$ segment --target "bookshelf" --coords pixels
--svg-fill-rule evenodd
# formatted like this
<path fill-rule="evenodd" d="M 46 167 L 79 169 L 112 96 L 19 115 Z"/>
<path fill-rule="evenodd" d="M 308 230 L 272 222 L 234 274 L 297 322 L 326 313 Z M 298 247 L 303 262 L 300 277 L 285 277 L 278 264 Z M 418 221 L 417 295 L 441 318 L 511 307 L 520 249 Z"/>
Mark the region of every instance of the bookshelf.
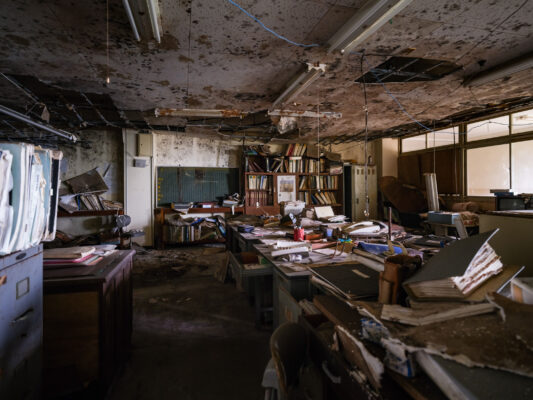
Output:
<path fill-rule="evenodd" d="M 291 144 L 280 154 L 274 155 L 266 153 L 258 146 L 249 146 L 245 152 L 244 162 L 245 214 L 260 215 L 265 213 L 277 215 L 280 211 L 280 204 L 285 196 L 279 192 L 287 190 L 287 181 L 291 189 L 294 184 L 295 199 L 303 201 L 309 206 L 331 205 L 337 213 L 342 213 L 343 190 L 342 163 L 338 161 L 331 161 L 322 155 L 320 158 L 310 155 L 305 144 Z"/>

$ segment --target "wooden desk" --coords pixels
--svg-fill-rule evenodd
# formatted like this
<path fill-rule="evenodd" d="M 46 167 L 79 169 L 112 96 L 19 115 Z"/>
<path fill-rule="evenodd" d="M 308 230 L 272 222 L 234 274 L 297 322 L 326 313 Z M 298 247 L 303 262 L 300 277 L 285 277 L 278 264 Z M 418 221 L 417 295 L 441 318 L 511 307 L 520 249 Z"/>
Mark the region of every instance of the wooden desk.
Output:
<path fill-rule="evenodd" d="M 131 250 L 117 252 L 105 258 L 96 265 L 85 267 L 70 267 L 44 271 L 44 315 L 43 332 L 44 368 L 44 385 L 46 397 L 60 396 L 88 387 L 95 391 L 95 396 L 104 396 L 114 377 L 129 355 L 132 327 L 132 258 L 135 252 Z"/>
<path fill-rule="evenodd" d="M 163 231 L 165 222 L 165 215 L 179 212 L 169 207 L 161 207 L 154 210 L 155 216 L 155 237 L 154 242 L 158 249 L 164 249 Z M 228 214 L 232 212 L 232 208 L 226 207 L 218 207 L 216 208 L 189 208 L 187 213 L 192 215 L 197 214 Z M 186 244 L 215 243 L 223 243 L 225 240 L 210 240 L 208 241 L 200 241 L 185 243 Z M 244 207 L 236 207 L 233 209 L 236 214 L 242 214 L 244 211 Z M 186 219 L 188 214 L 183 214 Z M 227 232 L 230 229 L 226 228 Z"/>

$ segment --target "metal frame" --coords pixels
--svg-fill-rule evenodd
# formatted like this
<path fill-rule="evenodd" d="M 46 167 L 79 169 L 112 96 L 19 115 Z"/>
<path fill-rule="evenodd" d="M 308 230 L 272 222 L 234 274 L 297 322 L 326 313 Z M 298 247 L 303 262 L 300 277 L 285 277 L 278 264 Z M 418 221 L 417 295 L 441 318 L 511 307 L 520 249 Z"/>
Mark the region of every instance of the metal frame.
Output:
<path fill-rule="evenodd" d="M 469 198 L 490 198 L 490 196 L 468 196 L 467 163 L 467 150 L 505 144 L 509 144 L 509 177 L 510 187 L 512 187 L 512 144 L 520 142 L 533 140 L 533 126 L 530 131 L 512 134 L 512 115 L 524 111 L 533 110 L 533 108 L 525 108 L 527 109 L 516 110 L 509 112 L 496 113 L 485 117 L 476 119 L 451 126 L 450 127 L 458 126 L 459 130 L 459 143 L 455 145 L 449 145 L 427 148 L 427 131 L 426 134 L 426 149 L 407 152 L 403 153 L 403 148 L 402 139 L 417 136 L 421 134 L 420 132 L 409 136 L 401 137 L 399 141 L 399 157 L 428 153 L 436 150 L 459 149 L 461 156 L 460 166 L 462 171 L 461 176 L 460 194 L 463 201 Z M 467 125 L 503 116 L 507 116 L 509 121 L 508 128 L 508 134 L 498 137 L 469 141 L 467 139 Z"/>

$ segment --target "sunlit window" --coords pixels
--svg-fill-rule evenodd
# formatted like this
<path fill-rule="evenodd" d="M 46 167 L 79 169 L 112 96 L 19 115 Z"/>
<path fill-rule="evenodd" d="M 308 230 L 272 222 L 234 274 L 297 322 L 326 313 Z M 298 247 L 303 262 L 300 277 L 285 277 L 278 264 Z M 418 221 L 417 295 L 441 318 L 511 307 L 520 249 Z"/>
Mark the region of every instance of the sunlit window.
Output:
<path fill-rule="evenodd" d="M 467 125 L 467 141 L 473 141 L 509 135 L 509 115 L 501 117 L 490 119 L 473 123 Z"/>
<path fill-rule="evenodd" d="M 509 144 L 501 144 L 503 145 L 490 146 L 472 149 L 467 149 L 467 195 L 472 196 L 491 196 L 490 189 L 509 189 L 510 185 L 509 164 Z"/>
<path fill-rule="evenodd" d="M 402 139 L 402 152 L 407 152 L 411 151 L 422 150 L 426 148 L 426 135 L 425 134 Z"/>
<path fill-rule="evenodd" d="M 436 131 L 433 133 L 427 133 L 427 147 L 430 148 L 458 144 L 458 137 L 459 127 L 452 127 Z"/>
<path fill-rule="evenodd" d="M 512 134 L 527 132 L 533 132 L 533 110 L 528 110 L 523 112 L 512 114 Z"/>

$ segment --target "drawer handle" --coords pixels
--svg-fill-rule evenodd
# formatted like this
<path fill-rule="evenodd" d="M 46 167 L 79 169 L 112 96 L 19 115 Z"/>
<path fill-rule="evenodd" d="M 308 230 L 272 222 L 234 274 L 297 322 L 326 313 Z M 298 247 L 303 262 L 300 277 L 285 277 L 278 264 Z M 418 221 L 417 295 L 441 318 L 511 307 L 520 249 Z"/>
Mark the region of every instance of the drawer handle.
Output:
<path fill-rule="evenodd" d="M 4 285 L 7 281 L 7 275 L 3 275 L 5 276 L 1 276 L 0 279 L 0 286 Z"/>
<path fill-rule="evenodd" d="M 323 361 L 322 363 L 322 367 L 323 371 L 334 384 L 340 384 L 341 382 L 341 378 L 342 377 L 333 375 L 329 369 L 326 361 Z"/>
<path fill-rule="evenodd" d="M 20 260 L 26 257 L 26 253 L 24 253 L 26 252 L 22 253 L 16 256 L 16 260 Z"/>
<path fill-rule="evenodd" d="M 33 308 L 30 308 L 22 314 L 13 320 L 12 323 L 13 324 L 24 321 L 25 320 L 34 312 Z"/>

